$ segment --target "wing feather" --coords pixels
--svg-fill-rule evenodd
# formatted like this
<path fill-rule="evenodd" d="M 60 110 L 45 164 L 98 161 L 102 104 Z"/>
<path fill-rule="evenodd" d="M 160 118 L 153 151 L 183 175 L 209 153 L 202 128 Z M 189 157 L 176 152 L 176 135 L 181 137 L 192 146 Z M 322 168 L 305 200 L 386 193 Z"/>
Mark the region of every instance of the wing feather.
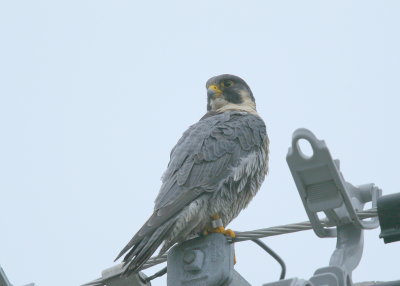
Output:
<path fill-rule="evenodd" d="M 230 169 L 236 166 L 242 157 L 249 153 L 255 148 L 259 148 L 263 145 L 263 141 L 266 136 L 265 124 L 259 116 L 241 112 L 227 112 L 206 118 L 193 125 L 187 130 L 174 148 L 171 157 L 170 163 L 163 177 L 163 184 L 159 194 L 155 202 L 155 211 L 180 199 L 184 194 L 192 192 L 194 189 L 202 191 L 211 191 L 217 187 L 220 182 L 221 176 L 228 176 Z"/>
<path fill-rule="evenodd" d="M 167 206 L 170 210 L 167 212 L 173 214 L 180 210 L 174 208 L 182 205 L 173 203 L 174 201 L 180 201 L 184 198 L 193 199 L 203 192 L 216 190 L 222 176 L 228 176 L 231 168 L 235 167 L 239 162 L 241 158 L 248 154 L 255 148 L 259 148 L 263 145 L 263 141 L 266 136 L 266 130 L 264 122 L 259 116 L 247 113 L 233 111 L 235 112 L 228 112 L 208 117 L 191 126 L 183 135 L 171 152 L 171 159 L 166 171 L 162 179 L 163 181 L 159 194 L 155 201 L 155 211 L 162 209 Z M 187 195 L 195 190 L 197 190 L 194 195 Z M 190 201 L 184 200 L 186 204 Z"/>

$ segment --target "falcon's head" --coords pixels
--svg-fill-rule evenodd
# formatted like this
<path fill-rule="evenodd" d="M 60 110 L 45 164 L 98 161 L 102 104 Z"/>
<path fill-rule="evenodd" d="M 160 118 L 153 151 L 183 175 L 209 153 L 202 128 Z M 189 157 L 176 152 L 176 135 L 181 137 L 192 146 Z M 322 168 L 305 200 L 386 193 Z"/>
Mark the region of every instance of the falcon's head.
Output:
<path fill-rule="evenodd" d="M 242 79 L 240 77 L 228 74 L 224 74 L 222 75 L 216 76 L 209 79 L 206 84 L 207 92 L 207 111 L 220 111 L 236 109 L 250 109 L 255 111 L 255 100 L 252 92 L 246 82 Z"/>

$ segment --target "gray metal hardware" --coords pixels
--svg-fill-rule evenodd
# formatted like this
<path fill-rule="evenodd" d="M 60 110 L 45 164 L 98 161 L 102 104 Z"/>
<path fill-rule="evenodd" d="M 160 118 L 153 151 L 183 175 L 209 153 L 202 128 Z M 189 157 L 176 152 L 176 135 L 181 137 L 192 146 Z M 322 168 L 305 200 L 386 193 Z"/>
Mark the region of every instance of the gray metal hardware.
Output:
<path fill-rule="evenodd" d="M 179 244 L 172 248 L 168 254 L 168 265 L 167 286 L 174 286 L 199 285 L 204 286 L 250 286 L 250 284 L 233 269 L 234 253 L 233 244 L 229 243 L 226 237 L 221 234 L 214 233 L 203 237 L 199 237 Z"/>
<path fill-rule="evenodd" d="M 146 276 L 141 272 L 126 277 L 122 275 L 124 270 L 121 263 L 112 267 L 106 269 L 102 271 L 102 277 L 88 283 L 81 285 L 84 286 L 140 286 L 151 286 L 151 282 L 143 282 Z"/>
<path fill-rule="evenodd" d="M 1 267 L 0 265 L 0 286 L 13 286 L 9 281 L 5 273 Z M 23 286 L 35 286 L 34 282 L 29 284 Z"/>
<path fill-rule="evenodd" d="M 292 145 L 289 149 L 287 156 L 287 162 L 309 218 L 313 226 L 315 233 L 320 237 L 335 237 L 337 233 L 335 228 L 326 227 L 318 216 L 318 212 L 324 212 L 330 223 L 334 226 L 343 225 L 352 223 L 363 229 L 372 229 L 378 227 L 379 223 L 377 217 L 369 221 L 361 221 L 355 212 L 362 210 L 365 203 L 372 201 L 372 206 L 376 207 L 377 200 L 381 193 L 380 189 L 376 188 L 373 184 L 369 184 L 356 187 L 345 181 L 340 171 L 340 164 L 339 160 L 333 160 L 324 140 L 318 140 L 311 131 L 302 128 L 295 131 L 292 138 Z M 313 155 L 310 157 L 305 156 L 300 149 L 299 144 L 299 139 L 304 139 L 309 142 L 313 150 Z"/>
<path fill-rule="evenodd" d="M 315 286 L 309 281 L 297 278 L 292 278 L 290 279 L 280 280 L 278 281 L 265 284 L 262 285 L 264 286 Z"/>
<path fill-rule="evenodd" d="M 352 286 L 351 277 L 352 272 L 360 262 L 363 250 L 363 229 L 370 229 L 378 227 L 379 223 L 377 218 L 367 221 L 362 221 L 357 215 L 356 211 L 362 211 L 366 202 L 372 202 L 372 206 L 376 207 L 378 199 L 381 195 L 381 190 L 372 184 L 361 185 L 356 187 L 346 181 L 340 171 L 340 160 L 333 160 L 325 142 L 316 138 L 312 132 L 306 129 L 298 129 L 293 133 L 292 143 L 287 155 L 287 161 L 302 201 L 315 233 L 320 237 L 337 237 L 337 243 L 336 248 L 331 257 L 328 267 L 318 269 L 309 281 L 316 286 L 320 285 L 335 286 Z M 311 156 L 305 156 L 299 145 L 301 138 L 309 142 L 313 152 Z M 326 214 L 326 219 L 319 218 L 318 213 Z"/>
<path fill-rule="evenodd" d="M 12 285 L 9 281 L 5 273 L 1 267 L 0 268 L 0 286 L 12 286 Z"/>
<path fill-rule="evenodd" d="M 393 242 L 400 241 L 400 193 L 395 193 L 397 194 L 392 194 L 381 197 L 378 201 L 378 213 L 380 224 L 381 229 L 380 238 L 383 238 L 385 243 L 389 243 Z"/>

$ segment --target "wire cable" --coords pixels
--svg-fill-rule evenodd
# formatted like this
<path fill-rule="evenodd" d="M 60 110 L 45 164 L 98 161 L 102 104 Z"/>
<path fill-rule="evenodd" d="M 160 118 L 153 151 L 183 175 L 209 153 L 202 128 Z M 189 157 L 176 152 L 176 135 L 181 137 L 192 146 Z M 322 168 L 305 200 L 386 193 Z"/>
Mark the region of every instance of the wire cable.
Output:
<path fill-rule="evenodd" d="M 270 248 L 263 242 L 259 239 L 252 239 L 252 241 L 258 245 L 274 258 L 280 265 L 281 267 L 281 272 L 279 280 L 281 280 L 285 279 L 286 271 L 286 266 L 282 258 L 275 252 Z"/>
<path fill-rule="evenodd" d="M 154 279 L 162 276 L 166 274 L 167 272 L 167 267 L 164 267 L 164 268 L 154 274 L 153 275 L 146 278 L 144 280 L 146 283 L 149 282 Z"/>
<path fill-rule="evenodd" d="M 260 238 L 297 232 L 312 229 L 312 224 L 308 221 L 301 222 L 292 224 L 290 224 L 260 229 L 251 231 L 241 232 L 235 232 L 237 236 L 233 239 L 228 238 L 232 242 L 239 242 L 248 240 L 252 240 Z M 145 269 L 166 261 L 167 259 L 167 254 L 151 258 L 143 265 L 142 269 Z M 376 208 L 372 208 L 364 211 L 357 212 L 358 217 L 361 219 L 365 219 L 374 217 L 378 216 Z M 332 226 L 325 220 L 325 226 Z"/>
<path fill-rule="evenodd" d="M 256 242 L 260 238 L 296 232 L 312 229 L 312 224 L 308 221 L 296 223 L 260 229 L 252 231 L 240 232 L 235 232 L 237 237 L 233 239 L 227 238 L 230 242 L 239 242 L 248 240 L 252 240 L 265 250 L 264 246 L 268 247 L 260 241 L 263 246 Z M 160 256 L 151 257 L 141 268 L 140 270 L 143 270 L 164 262 L 167 260 L 167 253 Z M 106 279 L 100 278 L 88 283 L 83 285 L 90 286 L 100 286 L 104 285 L 104 281 L 120 275 L 122 274 L 124 270 L 121 263 L 121 269 L 114 274 L 110 276 Z M 357 212 L 359 219 L 364 219 L 376 217 L 378 216 L 376 208 L 372 208 L 364 211 Z M 146 279 L 153 279 L 160 276 L 164 275 L 163 271 L 167 271 L 164 268 Z M 281 277 L 285 277 L 286 268 L 284 265 L 282 258 L 280 262 L 277 260 L 281 265 L 282 268 Z M 323 221 L 324 226 L 329 227 L 334 226 L 329 224 L 327 220 Z M 279 257 L 277 254 L 274 258 Z M 145 278 L 140 280 L 145 280 Z"/>

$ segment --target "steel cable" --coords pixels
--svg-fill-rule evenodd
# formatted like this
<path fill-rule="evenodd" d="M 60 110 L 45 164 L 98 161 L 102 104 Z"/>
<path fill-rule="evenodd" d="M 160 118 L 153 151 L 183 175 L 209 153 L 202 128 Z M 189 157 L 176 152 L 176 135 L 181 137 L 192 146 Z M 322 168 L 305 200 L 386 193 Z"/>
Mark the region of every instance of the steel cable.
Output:
<path fill-rule="evenodd" d="M 237 236 L 233 239 L 229 239 L 233 242 L 239 242 L 267 237 L 297 232 L 312 229 L 312 224 L 308 221 L 278 226 L 260 229 L 251 231 L 239 232 L 235 232 Z M 166 261 L 167 259 L 167 254 L 150 258 L 143 266 L 141 269 L 146 269 L 153 266 Z M 377 216 L 377 209 L 373 208 L 363 211 L 357 212 L 358 218 L 363 219 L 372 218 Z M 331 226 L 325 219 L 323 222 L 325 226 Z"/>

